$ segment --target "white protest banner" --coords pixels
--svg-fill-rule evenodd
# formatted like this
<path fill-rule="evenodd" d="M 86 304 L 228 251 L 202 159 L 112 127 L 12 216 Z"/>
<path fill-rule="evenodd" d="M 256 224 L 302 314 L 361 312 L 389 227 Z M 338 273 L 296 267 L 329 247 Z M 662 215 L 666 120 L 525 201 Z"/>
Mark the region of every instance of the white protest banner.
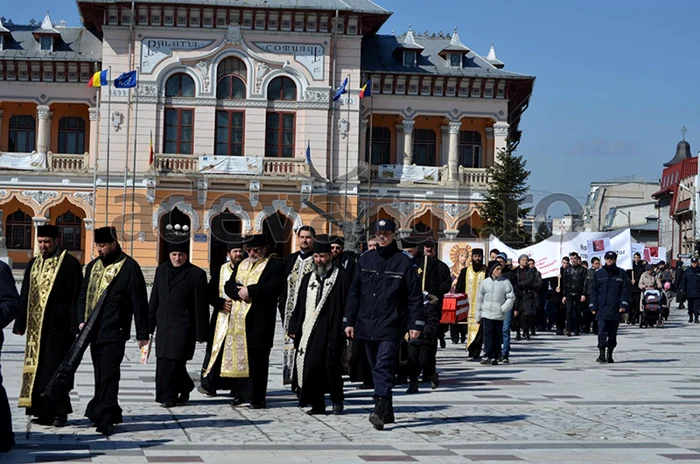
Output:
<path fill-rule="evenodd" d="M 378 171 L 378 177 L 381 179 L 395 179 L 405 181 L 420 183 L 437 183 L 439 180 L 438 168 L 434 167 L 409 165 L 380 165 Z"/>
<path fill-rule="evenodd" d="M 9 153 L 5 152 L 0 154 L 0 169 L 25 170 L 42 171 L 47 169 L 47 155 L 44 153 Z"/>
<path fill-rule="evenodd" d="M 636 253 L 639 253 L 642 258 L 644 257 L 644 251 L 645 247 L 644 244 L 640 243 L 631 243 L 631 253 L 633 258 Z"/>
<path fill-rule="evenodd" d="M 651 264 L 657 264 L 661 261 L 666 259 L 667 251 L 665 247 L 645 247 L 642 256 L 644 260 Z"/>
<path fill-rule="evenodd" d="M 546 240 L 535 245 L 518 250 L 513 249 L 509 247 L 493 235 L 489 240 L 489 248 L 506 252 L 510 259 L 516 260 L 520 255 L 524 254 L 535 260 L 537 269 L 542 273 L 543 278 L 556 277 L 559 272 L 561 258 L 573 252 L 578 253 L 582 260 L 590 261 L 592 257 L 603 255 L 608 251 L 615 251 L 618 256 L 617 265 L 623 269 L 632 270 L 631 237 L 629 228 L 616 231 L 606 232 L 573 232 L 567 233 L 562 236 L 553 236 Z"/>
<path fill-rule="evenodd" d="M 200 172 L 230 174 L 238 174 L 261 175 L 263 172 L 263 157 L 235 156 L 200 156 L 198 168 Z"/>

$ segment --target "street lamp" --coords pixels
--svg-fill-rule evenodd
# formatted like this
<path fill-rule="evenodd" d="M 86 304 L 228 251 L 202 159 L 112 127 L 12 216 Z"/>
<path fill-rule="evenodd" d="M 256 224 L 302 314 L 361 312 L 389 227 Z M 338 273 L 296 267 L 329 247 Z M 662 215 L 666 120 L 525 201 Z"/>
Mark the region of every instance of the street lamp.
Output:
<path fill-rule="evenodd" d="M 623 211 L 619 210 L 616 210 L 616 212 L 618 212 L 626 216 L 628 220 L 628 229 L 629 227 L 631 231 L 631 213 L 627 213 Z"/>

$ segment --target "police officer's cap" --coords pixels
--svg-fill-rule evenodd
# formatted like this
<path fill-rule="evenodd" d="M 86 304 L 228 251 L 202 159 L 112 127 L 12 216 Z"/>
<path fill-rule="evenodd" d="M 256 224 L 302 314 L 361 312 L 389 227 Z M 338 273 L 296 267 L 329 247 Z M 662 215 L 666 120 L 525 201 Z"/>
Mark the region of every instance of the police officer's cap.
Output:
<path fill-rule="evenodd" d="M 380 232 L 384 231 L 387 232 L 395 232 L 396 228 L 395 222 L 389 219 L 382 219 L 378 221 L 377 226 L 377 231 Z"/>
<path fill-rule="evenodd" d="M 617 253 L 616 253 L 612 251 L 609 251 L 605 253 L 604 258 L 607 259 L 611 259 L 616 260 L 618 256 Z"/>

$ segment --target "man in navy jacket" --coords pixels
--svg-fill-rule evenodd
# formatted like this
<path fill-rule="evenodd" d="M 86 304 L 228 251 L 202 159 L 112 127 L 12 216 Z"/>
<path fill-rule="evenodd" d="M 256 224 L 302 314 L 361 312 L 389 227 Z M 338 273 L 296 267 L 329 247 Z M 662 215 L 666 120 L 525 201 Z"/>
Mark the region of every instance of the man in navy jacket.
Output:
<path fill-rule="evenodd" d="M 358 261 L 356 273 L 347 298 L 344 321 L 345 333 L 348 338 L 356 338 L 364 341 L 367 355 L 372 371 L 375 388 L 374 392 L 375 408 L 369 419 L 377 431 L 383 429 L 384 424 L 394 423 L 392 396 L 392 390 L 400 342 L 408 330 L 410 339 L 418 339 L 425 327 L 425 315 L 420 283 L 410 258 L 399 249 L 395 241 L 395 224 L 390 220 L 381 219 L 378 223 L 378 232 L 379 248 L 363 254 Z"/>
<path fill-rule="evenodd" d="M 598 346 L 600 353 L 596 361 L 600 363 L 614 363 L 612 355 L 617 343 L 617 333 L 622 314 L 628 313 L 630 300 L 629 281 L 627 273 L 616 265 L 617 256 L 615 252 L 610 251 L 605 254 L 605 265 L 595 273 L 591 288 L 591 297 L 589 308 L 598 322 Z M 608 350 L 606 359 L 606 346 Z"/>

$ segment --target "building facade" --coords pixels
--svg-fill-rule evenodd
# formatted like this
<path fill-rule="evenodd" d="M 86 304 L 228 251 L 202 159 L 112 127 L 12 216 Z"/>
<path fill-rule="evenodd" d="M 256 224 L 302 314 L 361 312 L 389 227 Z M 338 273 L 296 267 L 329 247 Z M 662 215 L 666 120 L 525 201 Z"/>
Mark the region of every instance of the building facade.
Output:
<path fill-rule="evenodd" d="M 668 162 L 664 164 L 661 181 L 661 188 L 652 195 L 657 200 L 659 232 L 659 246 L 667 248 L 668 260 L 674 260 L 680 255 L 689 256 L 700 251 L 698 246 L 697 219 L 697 214 L 698 158 L 693 156 L 690 145 L 685 139 L 685 130 L 683 130 L 684 139 L 678 143 L 675 156 Z"/>
<path fill-rule="evenodd" d="M 165 231 L 174 226 L 190 244 L 192 262 L 205 268 L 222 262 L 227 239 L 233 234 L 266 233 L 276 242 L 276 253 L 287 254 L 296 247 L 292 231 L 305 223 L 325 232 L 356 221 L 355 232 L 381 218 L 394 218 L 404 234 L 416 227 L 444 237 L 469 236 L 481 225 L 476 209 L 489 183 L 487 170 L 508 140 L 517 144 L 520 138 L 519 122 L 532 93 L 535 78 L 504 70 L 492 47 L 483 57 L 462 43 L 459 34 L 419 34 L 410 29 L 400 36 L 377 34 L 391 13 L 367 0 L 326 1 L 252 0 L 240 6 L 221 0 L 197 6 L 186 0 L 121 2 L 98 0 L 77 0 L 84 26 L 77 28 L 54 24 L 48 14 L 41 25 L 0 24 L 0 207 L 10 256 L 15 263 L 26 263 L 33 254 L 36 226 L 47 222 L 60 226 L 63 244 L 85 263 L 93 256 L 92 229 L 107 224 L 117 227 L 123 247 L 144 266 L 156 266 L 166 255 Z M 136 69 L 139 83 L 133 88 L 114 88 L 114 78 Z M 97 71 L 106 71 L 108 85 L 87 87 Z M 337 89 L 344 85 L 347 91 L 334 101 Z"/>

